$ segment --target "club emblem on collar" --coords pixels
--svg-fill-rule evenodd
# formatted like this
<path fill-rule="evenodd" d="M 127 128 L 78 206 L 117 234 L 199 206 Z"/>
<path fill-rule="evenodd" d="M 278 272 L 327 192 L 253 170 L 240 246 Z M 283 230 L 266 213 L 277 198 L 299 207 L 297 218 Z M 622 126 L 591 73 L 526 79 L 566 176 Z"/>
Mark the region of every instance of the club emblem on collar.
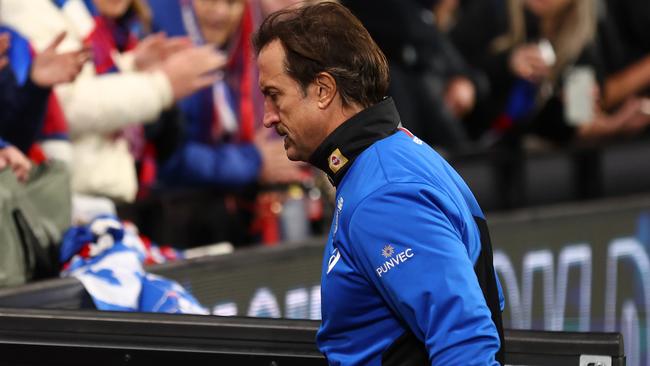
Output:
<path fill-rule="evenodd" d="M 333 173 L 337 173 L 341 168 L 347 164 L 348 160 L 341 152 L 338 148 L 337 149 L 333 151 L 330 155 L 328 159 L 328 164 L 330 169 Z"/>

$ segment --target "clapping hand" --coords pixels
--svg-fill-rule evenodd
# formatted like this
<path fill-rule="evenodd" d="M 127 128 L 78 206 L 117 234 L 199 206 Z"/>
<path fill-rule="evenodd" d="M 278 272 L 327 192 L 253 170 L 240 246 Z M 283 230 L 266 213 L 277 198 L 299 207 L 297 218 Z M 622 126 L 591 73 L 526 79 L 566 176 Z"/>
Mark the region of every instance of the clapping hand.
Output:
<path fill-rule="evenodd" d="M 140 71 L 148 71 L 160 67 L 162 63 L 172 55 L 176 53 L 192 46 L 191 40 L 187 37 L 168 37 L 163 33 L 157 33 L 148 36 L 138 43 L 134 51 L 135 63 L 136 69 Z"/>
<path fill-rule="evenodd" d="M 218 70 L 224 67 L 227 61 L 226 57 L 222 54 L 216 51 L 212 46 L 207 45 L 198 47 L 194 46 L 182 50 L 171 55 L 162 64 L 160 68 L 164 74 L 168 77 L 173 92 L 174 100 L 178 100 L 192 94 L 197 91 L 213 84 L 223 76 Z"/>
<path fill-rule="evenodd" d="M 65 37 L 66 33 L 62 32 L 56 36 L 52 42 L 40 53 L 36 55 L 33 62 L 30 76 L 32 81 L 37 85 L 44 88 L 52 87 L 57 84 L 70 82 L 74 80 L 81 70 L 84 64 L 90 58 L 90 53 L 87 49 L 83 49 L 62 53 L 57 53 L 56 50 Z"/>

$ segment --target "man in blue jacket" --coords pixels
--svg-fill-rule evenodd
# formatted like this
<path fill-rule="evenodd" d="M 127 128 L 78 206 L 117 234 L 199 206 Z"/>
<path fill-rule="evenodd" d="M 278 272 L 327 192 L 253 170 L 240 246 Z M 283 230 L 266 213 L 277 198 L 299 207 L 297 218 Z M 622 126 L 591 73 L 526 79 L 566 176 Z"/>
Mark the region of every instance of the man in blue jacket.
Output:
<path fill-rule="evenodd" d="M 317 336 L 318 346 L 332 365 L 497 365 L 503 361 L 500 289 L 493 269 L 491 247 L 484 216 L 470 190 L 458 175 L 435 151 L 402 127 L 392 99 L 384 97 L 389 79 L 386 59 L 359 21 L 344 6 L 327 2 L 272 14 L 265 20 L 254 38 L 260 72 L 259 83 L 265 98 L 264 126 L 273 128 L 283 137 L 287 156 L 292 160 L 308 161 L 326 172 L 337 189 L 336 210 L 325 251 L 322 273 L 322 324 Z"/>

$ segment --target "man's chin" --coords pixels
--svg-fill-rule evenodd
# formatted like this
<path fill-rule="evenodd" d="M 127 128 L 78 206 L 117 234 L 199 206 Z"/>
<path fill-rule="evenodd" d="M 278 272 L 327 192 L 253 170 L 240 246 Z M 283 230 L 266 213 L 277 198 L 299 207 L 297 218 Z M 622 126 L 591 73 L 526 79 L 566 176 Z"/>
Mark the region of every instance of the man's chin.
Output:
<path fill-rule="evenodd" d="M 289 153 L 289 151 L 287 151 L 287 158 L 291 161 L 301 161 L 301 159 L 293 154 Z"/>
<path fill-rule="evenodd" d="M 286 152 L 287 158 L 292 161 L 306 161 L 306 159 L 299 154 L 295 151 L 294 151 L 290 148 L 286 150 Z"/>

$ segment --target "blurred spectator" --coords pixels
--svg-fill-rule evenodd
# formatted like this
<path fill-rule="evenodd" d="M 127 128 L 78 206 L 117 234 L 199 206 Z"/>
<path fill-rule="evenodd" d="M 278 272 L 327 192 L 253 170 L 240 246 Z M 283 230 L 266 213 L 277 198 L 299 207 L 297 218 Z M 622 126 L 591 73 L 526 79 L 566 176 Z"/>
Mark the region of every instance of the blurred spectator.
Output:
<path fill-rule="evenodd" d="M 257 71 L 250 43 L 250 37 L 265 10 L 258 1 L 240 0 L 153 0 L 149 2 L 152 11 L 154 29 L 163 31 L 170 36 L 189 36 L 194 44 L 211 46 L 227 57 L 227 63 L 223 70 L 223 76 L 212 85 L 186 98 L 179 103 L 185 122 L 183 143 L 169 158 L 160 160 L 159 178 L 164 187 L 185 188 L 203 188 L 210 191 L 209 198 L 195 190 L 201 199 L 201 204 L 191 202 L 192 198 L 185 199 L 172 216 L 185 227 L 184 231 L 191 231 L 197 235 L 182 241 L 187 245 L 204 244 L 220 240 L 228 240 L 238 245 L 267 239 L 276 242 L 278 237 L 263 233 L 277 224 L 259 224 L 260 217 L 264 216 L 263 194 L 258 194 L 260 189 L 283 187 L 284 184 L 302 179 L 305 173 L 299 164 L 288 160 L 284 151 L 283 141 L 261 126 L 263 102 L 259 89 Z M 278 4 L 271 1 L 264 1 L 272 8 Z M 170 195 L 182 190 L 168 190 Z"/>
<path fill-rule="evenodd" d="M 475 9 L 466 13 L 463 19 L 459 19 L 451 34 L 466 56 L 487 73 L 490 81 L 491 99 L 478 108 L 475 114 L 469 118 L 474 136 L 481 136 L 488 145 L 496 141 L 514 141 L 505 137 L 515 137 L 514 142 L 524 133 L 534 133 L 547 141 L 564 142 L 577 138 L 597 138 L 635 131 L 648 123 L 648 117 L 643 115 L 640 100 L 631 100 L 613 114 L 609 115 L 602 112 L 599 107 L 600 93 L 599 85 L 603 80 L 602 63 L 594 46 L 596 19 L 595 1 L 586 0 L 557 0 L 547 1 L 529 0 L 523 1 L 509 0 L 501 4 L 496 0 L 489 2 L 476 1 L 473 5 Z M 486 32 L 491 39 L 484 47 L 480 43 L 487 35 L 476 35 L 477 25 L 496 21 Z"/>
<path fill-rule="evenodd" d="M 34 142 L 42 137 L 43 127 L 46 116 L 50 118 L 52 113 L 46 114 L 47 110 L 54 102 L 50 87 L 74 80 L 88 56 L 85 50 L 72 51 L 58 55 L 55 50 L 66 34 L 60 34 L 40 53 L 35 55 L 27 41 L 19 34 L 11 29 L 4 27 L 0 27 L 0 137 L 19 148 L 23 153 L 27 153 Z"/>
<path fill-rule="evenodd" d="M 268 133 L 259 128 L 262 114 L 262 101 L 257 84 L 257 73 L 252 55 L 249 38 L 255 28 L 252 5 L 246 0 L 169 0 L 150 2 L 153 10 L 155 27 L 173 35 L 188 35 L 196 45 L 209 45 L 221 51 L 229 59 L 223 71 L 223 78 L 218 80 L 209 88 L 205 88 L 182 101 L 180 105 L 187 123 L 185 142 L 162 166 L 160 175 L 163 181 L 170 185 L 193 186 L 212 186 L 236 188 L 260 181 L 267 183 L 284 183 L 301 178 L 297 165 L 286 158 L 281 140 L 271 138 Z"/>
<path fill-rule="evenodd" d="M 650 2 L 642 0 L 605 0 L 599 19 L 599 44 L 604 63 L 605 69 L 608 75 L 605 81 L 603 97 L 604 107 L 611 108 L 620 105 L 624 100 L 637 95 L 650 96 Z"/>
<path fill-rule="evenodd" d="M 87 50 L 81 49 L 57 54 L 56 49 L 66 34 L 61 32 L 39 53 L 35 53 L 28 41 L 14 30 L 3 25 L 0 29 L 0 173 L 4 173 L 1 185 L 3 190 L 1 205 L 5 208 L 1 220 L 4 231 L 3 242 L 6 254 L 5 263 L 23 263 L 21 258 L 34 257 L 13 271 L 11 266 L 3 266 L 2 285 L 19 284 L 31 279 L 48 277 L 58 272 L 51 256 L 55 251 L 62 232 L 70 223 L 70 212 L 71 200 L 68 168 L 62 163 L 52 162 L 41 164 L 45 159 L 39 146 L 49 142 L 53 132 L 61 131 L 66 135 L 65 120 L 50 87 L 74 80 L 89 57 Z M 23 233 L 27 231 L 31 235 L 5 235 L 9 232 Z M 57 131 L 54 127 L 64 127 Z"/>
<path fill-rule="evenodd" d="M 459 10 L 460 0 L 438 0 L 434 2 L 432 11 L 435 17 L 435 22 L 436 26 L 440 31 L 445 33 L 449 31 L 449 30 L 455 22 L 456 18 L 456 15 Z"/>
<path fill-rule="evenodd" d="M 65 34 L 58 35 L 44 51 L 34 57 L 27 41 L 14 31 L 0 26 L 0 169 L 11 168 L 20 181 L 26 181 L 32 166 L 31 160 L 25 155 L 35 141 L 42 127 L 51 87 L 57 84 L 74 80 L 87 58 L 87 53 L 83 50 L 57 54 L 55 50 L 62 40 Z M 21 86 L 17 78 L 24 79 Z M 20 75 L 16 75 L 15 68 Z"/>
<path fill-rule="evenodd" d="M 452 149 L 467 147 L 468 140 L 460 118 L 473 109 L 476 99 L 482 96 L 482 86 L 456 49 L 436 26 L 432 11 L 435 0 L 411 0 L 407 1 L 389 0 L 374 1 L 371 7 L 366 1 L 352 0 L 342 1 L 363 23 L 387 57 L 390 65 L 391 79 L 389 94 L 394 98 L 404 125 L 421 138 L 431 144 Z"/>
<path fill-rule="evenodd" d="M 192 48 L 185 42 L 155 34 L 138 45 L 132 29 L 133 21 L 145 21 L 143 2 L 135 0 L 110 1 L 106 0 L 74 0 L 51 2 L 47 0 L 8 0 L 1 3 L 3 20 L 28 37 L 38 51 L 48 44 L 52 35 L 67 30 L 67 36 L 60 49 L 78 49 L 83 43 L 93 50 L 93 62 L 87 62 L 75 82 L 57 87 L 56 92 L 59 97 L 69 125 L 74 152 L 70 157 L 73 176 L 73 191 L 109 197 L 117 200 L 130 201 L 135 197 L 137 186 L 133 154 L 142 140 L 129 126 L 155 122 L 162 111 L 171 107 L 174 102 L 214 82 L 218 76 L 212 72 L 223 65 L 223 58 L 207 48 Z"/>

